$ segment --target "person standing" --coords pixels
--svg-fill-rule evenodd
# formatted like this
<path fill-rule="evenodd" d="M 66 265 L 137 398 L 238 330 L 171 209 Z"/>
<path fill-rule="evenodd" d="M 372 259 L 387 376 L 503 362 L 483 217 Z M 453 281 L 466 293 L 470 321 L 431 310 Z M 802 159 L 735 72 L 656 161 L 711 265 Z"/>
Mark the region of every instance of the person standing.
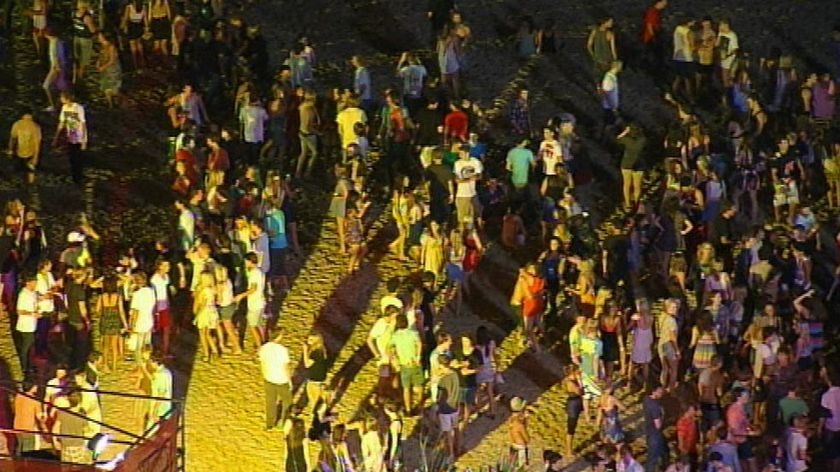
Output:
<path fill-rule="evenodd" d="M 786 432 L 785 443 L 784 447 L 786 459 L 785 472 L 803 472 L 809 469 L 808 463 L 809 459 L 807 452 L 808 446 L 808 439 L 806 435 L 807 427 L 807 418 L 796 414 L 791 421 L 791 425 Z"/>
<path fill-rule="evenodd" d="M 16 306 L 17 319 L 15 329 L 18 335 L 18 355 L 20 360 L 22 373 L 25 375 L 29 372 L 31 366 L 29 358 L 30 351 L 35 341 L 35 334 L 37 326 L 37 321 L 40 316 L 38 309 L 38 295 L 36 291 L 37 283 L 37 276 L 33 274 L 25 277 L 25 285 L 18 294 Z"/>
<path fill-rule="evenodd" d="M 823 409 L 830 411 L 831 414 L 826 417 L 821 417 L 819 421 L 819 429 L 822 433 L 824 450 L 831 452 L 828 458 L 831 465 L 831 470 L 837 472 L 840 468 L 840 379 L 835 368 L 826 368 L 826 377 L 830 388 L 821 396 L 820 405 Z"/>
<path fill-rule="evenodd" d="M 661 71 L 664 65 L 664 43 L 662 35 L 662 12 L 667 6 L 667 0 L 654 0 L 644 14 L 642 28 L 641 40 L 645 49 L 645 56 L 644 61 L 649 68 L 653 71 Z"/>
<path fill-rule="evenodd" d="M 142 352 L 144 348 L 151 343 L 151 332 L 154 325 L 154 311 L 156 304 L 156 295 L 154 289 L 147 284 L 147 275 L 143 272 L 139 272 L 133 275 L 133 284 L 134 290 L 131 296 L 130 313 L 130 330 L 135 338 L 135 361 L 142 364 L 143 360 Z"/>
<path fill-rule="evenodd" d="M 528 183 L 530 170 L 536 166 L 536 161 L 533 152 L 527 147 L 530 143 L 529 138 L 523 138 L 520 143 L 509 151 L 506 158 L 506 169 L 510 174 L 510 178 L 514 189 L 519 192 L 524 191 Z"/>
<path fill-rule="evenodd" d="M 119 57 L 119 53 L 115 39 L 110 33 L 99 32 L 101 33 L 98 35 L 101 47 L 99 57 L 97 63 L 97 70 L 100 74 L 100 88 L 104 95 L 109 108 L 113 108 L 115 103 L 114 99 L 119 95 L 122 84 L 122 70 Z"/>
<path fill-rule="evenodd" d="M 259 264 L 259 256 L 254 252 L 249 252 L 245 257 L 246 279 L 248 288 L 243 292 L 234 297 L 234 303 L 238 303 L 243 299 L 247 299 L 247 313 L 246 317 L 248 327 L 251 331 L 254 339 L 254 346 L 255 350 L 259 351 L 264 339 L 263 326 L 262 319 L 266 304 L 265 291 L 265 275 L 261 270 Z"/>
<path fill-rule="evenodd" d="M 720 68 L 722 84 L 726 90 L 733 85 L 733 69 L 739 48 L 738 35 L 730 28 L 730 23 L 728 19 L 720 20 L 718 34 L 716 44 L 719 54 L 718 64 Z"/>
<path fill-rule="evenodd" d="M 693 83 L 695 79 L 694 62 L 695 46 L 693 29 L 695 24 L 694 20 L 686 20 L 675 27 L 673 34 L 673 48 L 672 63 L 674 74 L 674 80 L 672 86 L 672 94 L 677 95 L 680 91 L 684 92 L 686 98 L 693 99 Z"/>
<path fill-rule="evenodd" d="M 72 270 L 70 279 L 66 287 L 67 318 L 68 336 L 71 342 L 72 352 L 70 363 L 73 369 L 79 368 L 85 364 L 90 348 L 90 318 L 87 304 L 88 270 L 83 268 L 77 268 Z"/>
<path fill-rule="evenodd" d="M 62 106 L 60 111 L 58 124 L 52 145 L 57 146 L 60 138 L 65 141 L 69 160 L 71 176 L 76 185 L 81 186 L 84 178 L 84 165 L 82 151 L 87 150 L 88 140 L 87 124 L 84 107 L 75 101 L 71 92 L 63 91 L 60 96 Z"/>
<path fill-rule="evenodd" d="M 354 93 L 358 96 L 361 102 L 361 108 L 365 111 L 367 115 L 371 115 L 375 110 L 375 102 L 373 98 L 373 94 L 370 74 L 363 59 L 357 55 L 353 55 L 350 62 L 354 68 L 353 89 Z"/>
<path fill-rule="evenodd" d="M 282 334 L 278 334 L 273 340 L 262 345 L 259 349 L 258 355 L 264 380 L 266 397 L 265 401 L 266 411 L 266 430 L 270 430 L 278 424 L 283 425 L 285 424 L 292 401 L 292 391 L 289 349 L 281 343 Z M 280 405 L 280 415 L 278 419 L 278 401 Z"/>
<path fill-rule="evenodd" d="M 156 330 L 160 332 L 161 336 L 161 340 L 160 349 L 163 356 L 169 356 L 170 339 L 172 320 L 170 310 L 170 291 L 174 294 L 175 290 L 170 279 L 171 263 L 167 260 L 163 258 L 159 258 L 155 264 L 155 270 L 150 279 L 150 283 L 155 293 L 156 301 L 154 310 Z"/>
<path fill-rule="evenodd" d="M 661 321 L 659 325 L 658 342 L 658 352 L 662 367 L 660 381 L 664 388 L 671 390 L 675 388 L 678 381 L 677 377 L 680 354 L 678 343 L 678 328 L 676 317 L 679 307 L 679 300 L 675 299 L 668 299 L 665 303 L 665 311 L 662 315 Z"/>
<path fill-rule="evenodd" d="M 463 222 L 467 219 L 479 219 L 481 216 L 480 204 L 477 195 L 476 184 L 481 177 L 484 169 L 480 160 L 470 157 L 468 147 L 463 146 L 459 152 L 459 160 L 454 163 L 453 169 L 456 185 L 455 204 L 457 215 L 457 220 L 459 223 Z"/>
<path fill-rule="evenodd" d="M 634 124 L 630 124 L 617 136 L 617 142 L 624 147 L 620 165 L 622 177 L 622 181 L 624 204 L 624 209 L 629 210 L 636 207 L 639 203 L 641 199 L 642 189 L 643 165 L 644 158 L 643 154 L 647 141 L 640 127 Z"/>
<path fill-rule="evenodd" d="M 248 165 L 254 165 L 258 163 L 265 138 L 265 125 L 269 120 L 269 116 L 267 112 L 256 95 L 252 95 L 248 104 L 240 109 L 238 117 L 241 129 L 241 135 L 246 146 L 246 160 Z"/>
<path fill-rule="evenodd" d="M 41 416 L 42 404 L 39 400 L 37 395 L 38 391 L 38 385 L 30 380 L 25 380 L 21 385 L 21 390 L 15 395 L 14 402 L 14 419 L 13 428 L 17 430 L 26 431 L 37 431 L 41 429 L 40 420 Z M 17 453 L 21 455 L 34 450 L 36 445 L 36 433 L 20 433 L 16 434 L 17 444 Z"/>
<path fill-rule="evenodd" d="M 303 102 L 299 108 L 300 121 L 299 134 L 301 145 L 301 151 L 296 164 L 295 176 L 298 180 L 303 176 L 310 177 L 316 160 L 318 156 L 318 131 L 320 124 L 320 118 L 315 105 L 316 99 L 314 92 L 306 92 Z"/>
<path fill-rule="evenodd" d="M 40 126 L 34 121 L 32 112 L 28 110 L 22 114 L 21 118 L 12 125 L 9 142 L 8 153 L 14 160 L 17 166 L 26 177 L 27 184 L 34 184 L 35 176 L 35 171 L 39 159 L 42 134 Z"/>
<path fill-rule="evenodd" d="M 391 345 L 394 351 L 399 370 L 404 406 L 407 414 L 411 414 L 422 405 L 424 376 L 421 363 L 422 347 L 421 339 L 416 329 L 410 328 L 407 316 L 401 313 L 396 316 L 395 330 L 390 340 Z"/>
<path fill-rule="evenodd" d="M 529 448 L 530 438 L 528 430 L 528 414 L 526 410 L 527 401 L 517 396 L 510 399 L 510 405 L 511 415 L 508 421 L 510 448 L 509 446 L 510 461 L 517 469 L 529 466 Z"/>
<path fill-rule="evenodd" d="M 451 368 L 452 356 L 447 353 L 443 353 L 438 356 L 438 375 L 436 404 L 440 430 L 445 439 L 446 450 L 451 458 L 457 457 L 458 447 L 460 443 L 459 412 L 460 381 L 458 374 Z"/>
<path fill-rule="evenodd" d="M 401 57 L 397 65 L 397 74 L 403 81 L 403 102 L 408 109 L 410 117 L 416 117 L 424 102 L 423 93 L 424 85 L 428 72 L 414 53 L 404 52 Z"/>
<path fill-rule="evenodd" d="M 610 70 L 612 63 L 618 60 L 618 56 L 616 52 L 615 35 L 613 29 L 615 22 L 613 17 L 608 17 L 601 20 L 599 24 L 591 30 L 587 40 L 587 50 L 594 63 L 594 76 L 596 80 L 600 80 L 607 71 Z"/>
<path fill-rule="evenodd" d="M 664 409 L 661 403 L 661 399 L 664 393 L 664 388 L 660 385 L 655 385 L 649 395 L 644 398 L 643 403 L 643 409 L 645 421 L 645 428 L 647 451 L 647 459 L 644 467 L 645 472 L 656 472 L 660 464 L 665 467 L 668 458 L 669 452 L 668 446 L 664 436 L 665 423 L 664 422 Z"/>
<path fill-rule="evenodd" d="M 151 376 L 151 396 L 156 398 L 149 401 L 149 409 L 147 417 L 149 424 L 145 427 L 147 429 L 166 417 L 170 412 L 172 408 L 173 384 L 173 377 L 171 372 L 165 365 L 162 357 L 153 354 L 147 365 Z"/>
<path fill-rule="evenodd" d="M 61 461 L 66 463 L 83 464 L 90 464 L 90 455 L 86 447 L 85 431 L 87 421 L 81 409 L 81 396 L 79 391 L 72 391 L 68 395 L 59 397 L 54 406 L 59 408 L 53 428 L 54 433 L 61 435 L 61 439 L 56 441 L 60 442 Z"/>
<path fill-rule="evenodd" d="M 601 101 L 603 116 L 602 139 L 604 139 L 607 128 L 615 125 L 619 117 L 619 112 L 620 100 L 618 74 L 623 70 L 623 63 L 620 61 L 614 61 L 603 77 L 601 84 L 601 92 L 602 96 Z"/>
<path fill-rule="evenodd" d="M 209 190 L 214 187 L 224 185 L 225 179 L 225 175 L 231 166 L 229 154 L 221 145 L 221 137 L 218 135 L 213 135 L 208 137 L 206 141 L 209 153 L 206 170 L 206 188 Z"/>
<path fill-rule="evenodd" d="M 77 4 L 76 9 L 72 18 L 73 40 L 73 56 L 74 64 L 72 81 L 75 85 L 84 79 L 85 71 L 91 60 L 93 52 L 93 39 L 96 34 L 97 29 L 87 0 L 80 0 Z"/>

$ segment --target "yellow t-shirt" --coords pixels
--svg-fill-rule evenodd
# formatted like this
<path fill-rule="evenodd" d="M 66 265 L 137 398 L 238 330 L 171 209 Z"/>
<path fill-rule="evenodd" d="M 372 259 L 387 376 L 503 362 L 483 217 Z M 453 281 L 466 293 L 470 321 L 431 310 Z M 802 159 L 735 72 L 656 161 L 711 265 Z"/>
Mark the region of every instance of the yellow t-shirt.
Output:
<path fill-rule="evenodd" d="M 42 137 L 40 126 L 36 123 L 30 120 L 25 120 L 21 119 L 14 123 L 11 130 L 11 137 L 15 140 L 16 144 L 14 151 L 17 157 L 26 158 L 34 157 L 38 151 Z"/>

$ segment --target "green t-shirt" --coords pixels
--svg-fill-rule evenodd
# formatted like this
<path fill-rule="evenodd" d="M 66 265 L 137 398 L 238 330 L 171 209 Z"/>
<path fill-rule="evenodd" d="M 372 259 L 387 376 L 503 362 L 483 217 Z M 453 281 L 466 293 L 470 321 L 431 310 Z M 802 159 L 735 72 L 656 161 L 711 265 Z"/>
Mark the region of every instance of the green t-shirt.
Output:
<path fill-rule="evenodd" d="M 791 418 L 795 415 L 799 415 L 804 416 L 808 414 L 808 407 L 805 401 L 799 398 L 794 398 L 784 397 L 779 402 L 779 406 L 784 424 L 789 426 Z"/>
<path fill-rule="evenodd" d="M 413 364 L 415 360 L 420 358 L 421 341 L 417 332 L 408 328 L 395 331 L 391 338 L 391 345 L 394 346 L 398 361 L 401 366 L 408 366 Z"/>
<path fill-rule="evenodd" d="M 515 187 L 522 187 L 526 185 L 528 181 L 528 177 L 530 169 L 534 162 L 534 156 L 532 151 L 526 148 L 516 147 L 508 151 L 507 160 L 507 165 L 511 172 L 511 181 Z"/>

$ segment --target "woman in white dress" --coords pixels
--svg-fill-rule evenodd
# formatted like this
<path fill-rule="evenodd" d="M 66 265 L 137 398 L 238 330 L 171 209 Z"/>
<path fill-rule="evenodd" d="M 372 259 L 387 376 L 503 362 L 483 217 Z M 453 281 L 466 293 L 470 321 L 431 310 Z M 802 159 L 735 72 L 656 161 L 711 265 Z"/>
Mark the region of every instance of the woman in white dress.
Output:
<path fill-rule="evenodd" d="M 217 338 L 219 318 L 217 306 L 217 293 L 216 282 L 213 272 L 207 271 L 201 273 L 196 291 L 193 305 L 194 315 L 194 322 L 199 332 L 200 342 L 204 361 L 209 363 L 211 351 L 214 356 L 219 356 L 221 349 Z M 212 329 L 214 334 L 209 333 Z"/>

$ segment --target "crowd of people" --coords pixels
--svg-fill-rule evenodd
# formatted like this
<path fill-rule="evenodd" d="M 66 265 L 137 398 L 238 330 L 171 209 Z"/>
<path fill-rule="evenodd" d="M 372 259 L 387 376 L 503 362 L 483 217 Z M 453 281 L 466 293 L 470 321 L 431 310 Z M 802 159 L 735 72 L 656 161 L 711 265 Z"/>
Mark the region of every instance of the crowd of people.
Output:
<path fill-rule="evenodd" d="M 95 392 L 99 375 L 135 374 L 137 392 L 152 396 L 135 411 L 138 431 L 146 431 L 171 409 L 172 375 L 168 368 L 178 338 L 197 332 L 200 362 L 253 355 L 265 380 L 265 429 L 282 431 L 288 470 L 399 470 L 405 421 L 416 416 L 438 435 L 446 465 L 465 452 L 463 437 L 472 422 L 505 412 L 511 470 L 531 466 L 536 443 L 557 445 L 542 456 L 552 472 L 585 456 L 594 470 L 747 472 L 840 468 L 840 377 L 825 346 L 834 327 L 828 317 L 840 279 L 816 209 L 840 207 L 840 142 L 835 119 L 835 85 L 830 73 L 775 47 L 752 60 L 729 19 L 679 17 L 671 35 L 662 25 L 668 1 L 656 0 L 644 13 L 639 40 L 619 35 L 614 18 L 605 18 L 593 27 L 584 47 L 591 60 L 592 101 L 600 111 L 598 129 L 581 129 L 570 110 L 551 110 L 546 124 L 534 124 L 529 90 L 520 89 L 499 121 L 468 96 L 471 28 L 451 0 L 431 0 L 428 10 L 434 53 L 406 52 L 388 66 L 391 79 L 377 85 L 365 56 L 352 56 L 344 85 L 321 82 L 315 45 L 301 33 L 273 75 L 263 34 L 221 2 L 131 1 L 118 10 L 108 1 L 100 10 L 81 0 L 68 12 L 51 11 L 49 2 L 34 0 L 30 14 L 35 49 L 46 65 L 47 112 L 59 113 L 52 145 L 66 151 L 74 183 L 84 185 L 90 110 L 74 97 L 101 94 L 108 106 L 125 106 L 123 70 L 138 76 L 172 66 L 181 88 L 165 101 L 161 120 L 169 130 L 173 233 L 168 239 L 130 241 L 113 262 L 104 260 L 102 238 L 83 214 L 69 231 L 64 248 L 48 245 L 36 212 L 18 199 L 7 203 L 1 240 L 4 306 L 15 318 L 14 333 L 25 378 L 15 404 L 15 425 L 18 453 L 53 448 L 71 463 L 89 461 L 79 440 L 46 438 L 34 430 L 81 436 L 97 433 L 103 416 Z M 388 250 L 418 277 L 389 279 L 366 343 L 378 368 L 378 385 L 369 405 L 355 418 L 339 418 L 334 411 L 339 394 L 328 377 L 332 357 L 320 332 L 311 333 L 301 353 L 291 353 L 275 326 L 279 308 L 305 248 L 297 232 L 298 203 L 325 197 L 348 278 L 368 263 L 367 226 L 384 205 L 396 228 Z M 448 320 L 469 311 L 475 273 L 491 244 L 522 261 L 505 316 L 521 330 L 524 349 L 566 357 L 566 436 L 535 441 L 529 431 L 530 406 L 499 373 L 493 329 L 455 332 Z M 652 74 L 672 115 L 662 131 L 632 120 L 622 105 L 624 71 Z M 622 183 L 616 211 L 596 228 L 595 207 L 579 189 L 597 185 L 587 144 L 596 140 L 613 155 Z M 10 131 L 9 150 L 26 183 L 34 185 L 42 146 L 42 129 L 28 110 Z M 520 59 L 543 55 L 548 62 L 563 45 L 556 23 L 523 19 L 514 37 Z M 625 389 L 643 391 L 645 461 L 622 424 Z M 598 429 L 595 451 L 586 455 L 575 439 L 579 420 Z M 295 402 L 295 357 L 304 367 L 303 407 Z M 316 193 L 326 178 L 335 184 L 332 194 Z M 310 444 L 319 444 L 318 461 L 310 464 Z M 348 439 L 350 430 L 359 430 L 360 448 Z M 92 91 L 90 75 L 99 75 L 99 92 Z"/>

